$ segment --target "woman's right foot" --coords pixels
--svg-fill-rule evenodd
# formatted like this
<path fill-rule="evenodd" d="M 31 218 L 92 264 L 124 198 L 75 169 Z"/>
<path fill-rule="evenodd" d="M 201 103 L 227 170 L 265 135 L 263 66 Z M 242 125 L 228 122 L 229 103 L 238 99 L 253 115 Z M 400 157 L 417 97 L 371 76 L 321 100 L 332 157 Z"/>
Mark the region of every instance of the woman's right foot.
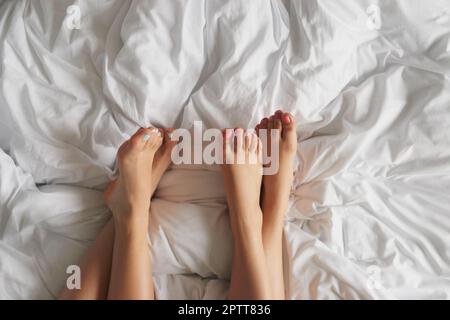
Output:
<path fill-rule="evenodd" d="M 258 134 L 262 134 L 262 130 L 266 130 L 267 136 L 267 145 L 263 146 L 267 155 L 271 159 L 277 156 L 272 154 L 271 147 L 273 143 L 278 144 L 278 163 L 278 171 L 272 175 L 264 175 L 262 186 L 261 205 L 263 213 L 263 220 L 262 235 L 265 255 L 274 299 L 285 299 L 284 275 L 282 247 L 284 217 L 287 209 L 291 186 L 293 181 L 293 163 L 297 148 L 296 127 L 293 117 L 288 113 L 278 111 L 268 119 L 264 118 L 256 128 Z"/>
<path fill-rule="evenodd" d="M 156 153 L 162 143 L 162 137 L 158 130 L 154 128 L 140 128 L 131 138 L 123 143 L 119 149 L 117 155 L 119 170 L 119 176 L 115 183 L 108 185 L 104 193 L 105 202 L 113 213 L 114 218 L 118 219 L 136 217 L 136 215 L 143 216 L 137 218 L 146 218 L 150 205 L 150 195 L 152 191 L 152 175 L 153 161 Z"/>
<path fill-rule="evenodd" d="M 162 143 L 160 147 L 156 152 L 153 159 L 151 181 L 151 187 L 149 197 L 151 198 L 155 191 L 163 175 L 170 165 L 171 163 L 171 152 L 178 142 L 171 140 L 170 135 L 174 129 L 158 129 L 158 130 L 163 138 Z M 111 193 L 115 188 L 115 186 L 118 182 L 118 178 L 109 183 L 105 190 L 103 195 L 106 204 L 107 202 L 108 204 Z"/>
<path fill-rule="evenodd" d="M 282 224 L 288 203 L 290 191 L 293 181 L 293 164 L 296 153 L 297 145 L 296 126 L 293 117 L 288 113 L 284 113 L 279 110 L 269 118 L 265 118 L 257 125 L 256 129 L 259 134 L 262 129 L 266 130 L 267 136 L 267 143 L 264 147 L 269 158 L 273 158 L 271 147 L 273 143 L 278 144 L 278 169 L 275 174 L 263 176 L 261 203 L 264 214 L 264 219 L 271 223 Z"/>
<path fill-rule="evenodd" d="M 161 146 L 156 153 L 153 161 L 152 174 L 152 187 L 151 196 L 153 195 L 163 175 L 166 171 L 172 162 L 171 155 L 173 148 L 177 145 L 178 141 L 171 141 L 171 135 L 174 129 L 171 128 L 167 129 L 158 129 L 163 137 L 163 141 Z"/>

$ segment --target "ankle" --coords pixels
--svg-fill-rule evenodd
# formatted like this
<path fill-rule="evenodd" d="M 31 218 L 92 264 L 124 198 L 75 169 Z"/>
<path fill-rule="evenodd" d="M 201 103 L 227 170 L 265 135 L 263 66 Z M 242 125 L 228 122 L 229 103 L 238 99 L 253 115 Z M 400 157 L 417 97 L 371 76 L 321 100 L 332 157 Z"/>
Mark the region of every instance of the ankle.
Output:
<path fill-rule="evenodd" d="M 257 237 L 261 235 L 262 229 L 263 219 L 261 210 L 258 204 L 255 206 L 247 207 L 241 211 L 230 210 L 230 220 L 233 233 L 236 236 L 247 235 L 253 238 Z"/>
<path fill-rule="evenodd" d="M 287 197 L 277 197 L 274 199 L 269 199 L 270 195 L 266 195 L 262 198 L 261 205 L 262 210 L 264 213 L 268 213 L 271 215 L 284 217 L 284 213 L 286 212 L 288 205 L 289 198 Z"/>
<path fill-rule="evenodd" d="M 135 211 L 127 213 L 117 213 L 113 214 L 113 218 L 116 231 L 117 229 L 120 233 L 122 231 L 126 233 L 133 232 L 137 232 L 147 230 L 148 222 L 148 214 L 143 214 L 145 213 L 140 211 L 138 212 Z"/>
<path fill-rule="evenodd" d="M 258 228 L 239 225 L 232 228 L 232 232 L 234 241 L 234 248 L 235 252 L 239 252 L 242 250 L 262 246 L 263 243 L 262 230 Z"/>

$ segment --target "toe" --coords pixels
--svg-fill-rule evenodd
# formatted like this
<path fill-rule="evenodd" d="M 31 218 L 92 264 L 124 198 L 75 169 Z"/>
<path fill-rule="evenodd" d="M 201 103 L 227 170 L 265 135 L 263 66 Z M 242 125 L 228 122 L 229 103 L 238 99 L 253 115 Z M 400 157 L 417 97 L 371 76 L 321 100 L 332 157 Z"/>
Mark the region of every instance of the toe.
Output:
<path fill-rule="evenodd" d="M 282 113 L 279 113 L 278 110 L 275 114 L 274 121 L 274 129 L 280 130 L 281 132 L 282 126 Z"/>
<path fill-rule="evenodd" d="M 268 125 L 269 119 L 265 117 L 265 118 L 262 119 L 260 123 L 260 129 L 267 129 L 268 127 Z"/>
<path fill-rule="evenodd" d="M 162 140 L 162 145 L 161 147 L 163 151 L 163 154 L 171 154 L 171 152 L 176 145 L 177 145 L 178 141 L 173 135 L 174 130 L 173 128 L 170 128 L 166 129 L 159 129 L 161 134 Z"/>
<path fill-rule="evenodd" d="M 223 152 L 222 150 L 223 156 L 223 162 L 227 164 L 228 164 L 232 163 L 233 155 L 232 151 L 233 145 L 234 133 L 234 129 L 227 128 L 222 130 L 223 144 Z"/>
<path fill-rule="evenodd" d="M 259 141 L 259 137 L 255 134 L 251 134 L 250 140 L 251 139 L 250 147 L 250 151 L 252 152 L 256 152 L 258 151 Z"/>
<path fill-rule="evenodd" d="M 281 118 L 283 133 L 286 132 L 286 133 L 290 131 L 295 131 L 295 125 L 293 116 L 289 113 L 283 113 Z"/>
<path fill-rule="evenodd" d="M 231 147 L 232 145 L 234 133 L 234 129 L 227 128 L 222 130 L 222 134 L 224 143 L 223 142 L 224 147 Z"/>
<path fill-rule="evenodd" d="M 234 131 L 235 140 L 234 143 L 235 143 L 234 147 L 235 155 L 235 163 L 238 164 L 242 164 L 246 161 L 245 156 L 246 152 L 245 145 L 245 133 L 243 129 L 239 128 Z"/>
<path fill-rule="evenodd" d="M 150 137 L 148 130 L 144 128 L 140 128 L 135 132 L 137 133 L 133 134 L 127 142 L 122 151 L 127 152 L 131 152 L 141 151 L 145 146 Z"/>
<path fill-rule="evenodd" d="M 275 117 L 273 116 L 272 115 L 269 119 L 268 125 L 268 129 L 270 130 L 274 128 L 274 123 Z"/>
<path fill-rule="evenodd" d="M 246 159 L 247 163 L 252 164 L 256 164 L 260 162 L 259 160 L 258 149 L 258 143 L 259 139 L 256 133 L 254 132 L 248 132 L 246 136 L 246 145 L 247 149 L 246 154 L 247 154 Z"/>
<path fill-rule="evenodd" d="M 293 117 L 290 113 L 283 113 L 282 118 L 282 139 L 287 142 L 288 142 L 287 146 L 291 148 L 295 148 L 297 143 L 296 132 L 296 128 L 295 121 Z"/>
<path fill-rule="evenodd" d="M 244 149 L 246 150 L 250 150 L 252 139 L 252 134 L 254 133 L 250 132 L 246 132 L 244 138 Z"/>
<path fill-rule="evenodd" d="M 175 139 L 173 132 L 175 131 L 174 128 L 167 128 L 169 129 L 165 129 L 164 132 L 163 137 L 164 135 L 164 141 L 171 145 L 176 145 L 178 143 L 178 139 Z"/>
<path fill-rule="evenodd" d="M 159 129 L 152 127 L 150 127 L 143 130 L 144 133 L 142 137 L 142 141 L 144 141 L 145 145 L 143 146 L 147 149 L 152 149 L 159 148 L 161 145 L 163 141 L 162 135 L 160 129 Z"/>
<path fill-rule="evenodd" d="M 258 136 L 265 135 L 265 136 L 267 135 L 267 131 L 269 120 L 269 119 L 265 117 L 265 118 L 262 119 L 259 125 L 259 128 L 257 132 L 258 134 Z"/>
<path fill-rule="evenodd" d="M 234 140 L 234 145 L 235 151 L 244 149 L 245 145 L 244 138 L 244 130 L 240 128 L 238 128 L 234 130 L 234 135 L 235 139 Z"/>
<path fill-rule="evenodd" d="M 162 139 L 163 143 L 165 140 L 165 130 L 162 128 L 156 128 L 157 131 L 158 129 L 158 134 Z"/>
<path fill-rule="evenodd" d="M 283 112 L 282 110 L 277 110 L 274 114 L 276 118 L 282 119 L 280 118 L 282 118 Z"/>

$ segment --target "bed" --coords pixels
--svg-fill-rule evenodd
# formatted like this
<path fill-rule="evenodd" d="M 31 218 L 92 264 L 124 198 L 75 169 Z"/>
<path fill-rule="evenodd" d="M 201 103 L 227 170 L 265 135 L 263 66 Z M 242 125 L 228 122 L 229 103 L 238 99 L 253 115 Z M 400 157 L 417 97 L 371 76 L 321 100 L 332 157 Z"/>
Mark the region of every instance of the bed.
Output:
<path fill-rule="evenodd" d="M 283 248 L 287 294 L 290 299 L 450 299 L 450 3 L 446 0 L 366 0 L 356 1 L 316 0 L 230 1 L 214 0 L 90 1 L 46 0 L 20 1 L 2 0 L 0 6 L 0 299 L 54 299 L 65 284 L 67 266 L 76 264 L 110 215 L 102 200 L 102 190 L 115 173 L 116 148 L 140 126 L 190 128 L 194 121 L 202 121 L 205 128 L 250 127 L 280 107 L 292 113 L 297 121 L 298 145 L 296 172 L 285 223 Z M 158 299 L 222 299 L 226 297 L 231 264 L 231 238 L 221 174 L 214 165 L 173 165 L 159 184 L 150 214 L 149 239 L 153 253 L 155 290 Z"/>

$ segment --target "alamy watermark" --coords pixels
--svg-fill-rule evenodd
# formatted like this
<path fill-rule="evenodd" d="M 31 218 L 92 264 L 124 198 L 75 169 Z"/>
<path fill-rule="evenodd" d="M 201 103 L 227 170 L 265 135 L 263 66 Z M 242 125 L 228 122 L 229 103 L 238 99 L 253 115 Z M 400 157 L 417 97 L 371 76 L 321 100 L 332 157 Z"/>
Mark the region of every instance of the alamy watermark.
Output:
<path fill-rule="evenodd" d="M 366 284 L 369 290 L 380 290 L 383 288 L 381 276 L 381 268 L 375 265 L 369 265 L 366 270 L 368 274 L 368 278 L 367 279 Z"/>
<path fill-rule="evenodd" d="M 226 129 L 222 130 L 214 128 L 203 130 L 203 126 L 201 121 L 195 121 L 192 130 L 180 128 L 171 132 L 170 137 L 173 141 L 178 141 L 177 145 L 172 151 L 172 162 L 177 165 L 184 164 L 204 164 L 208 165 L 219 164 L 251 164 L 262 163 L 262 171 L 264 175 L 272 175 L 277 173 L 279 168 L 279 149 L 281 129 L 260 129 L 257 135 L 254 129 Z M 246 152 L 244 148 L 234 146 L 241 146 L 247 143 L 251 152 Z"/>
<path fill-rule="evenodd" d="M 78 31 L 81 27 L 81 10 L 79 6 L 77 5 L 70 5 L 66 10 L 66 16 L 64 20 L 64 24 L 67 29 L 72 30 L 77 29 Z"/>
<path fill-rule="evenodd" d="M 70 265 L 66 268 L 66 272 L 69 276 L 67 277 L 66 284 L 67 289 L 72 290 L 80 290 L 81 288 L 81 268 L 77 265 Z"/>
<path fill-rule="evenodd" d="M 381 10 L 379 6 L 374 4 L 371 5 L 366 8 L 366 13 L 368 17 L 366 21 L 366 25 L 369 30 L 380 30 L 381 28 Z"/>

